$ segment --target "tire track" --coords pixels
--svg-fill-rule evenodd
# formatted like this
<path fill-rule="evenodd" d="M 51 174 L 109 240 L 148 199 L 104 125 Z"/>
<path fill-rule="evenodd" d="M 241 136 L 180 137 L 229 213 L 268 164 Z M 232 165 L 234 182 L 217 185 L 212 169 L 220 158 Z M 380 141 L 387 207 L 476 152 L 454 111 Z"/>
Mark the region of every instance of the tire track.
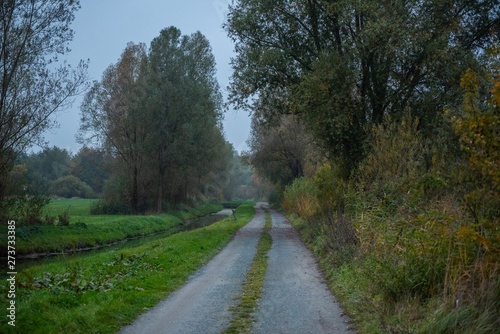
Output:
<path fill-rule="evenodd" d="M 255 315 L 256 321 L 253 328 L 253 333 L 355 333 L 349 329 L 347 318 L 329 290 L 313 256 L 300 240 L 298 234 L 282 214 L 272 210 L 272 216 L 273 226 L 270 233 L 273 239 L 272 247 L 268 254 L 268 269 L 260 302 Z"/>
<path fill-rule="evenodd" d="M 194 274 L 185 285 L 156 306 L 141 316 L 132 324 L 123 328 L 119 333 L 220 333 L 228 326 L 233 314 L 228 310 L 236 304 L 236 298 L 240 294 L 244 278 L 249 269 L 255 255 L 257 246 L 264 224 L 264 212 L 258 204 L 256 208 L 256 213 L 253 219 L 245 226 L 237 232 L 233 240 L 217 255 L 206 265 Z"/>

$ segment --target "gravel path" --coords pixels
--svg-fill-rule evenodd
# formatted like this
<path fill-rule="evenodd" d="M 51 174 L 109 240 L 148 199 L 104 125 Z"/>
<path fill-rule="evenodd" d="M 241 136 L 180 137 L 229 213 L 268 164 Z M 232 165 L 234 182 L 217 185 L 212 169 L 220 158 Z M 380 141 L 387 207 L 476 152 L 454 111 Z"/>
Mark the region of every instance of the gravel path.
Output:
<path fill-rule="evenodd" d="M 239 230 L 232 241 L 216 256 L 205 266 L 192 276 L 184 286 L 137 319 L 133 324 L 122 328 L 121 333 L 213 333 L 219 333 L 227 327 L 231 319 L 230 307 L 236 304 L 235 298 L 240 294 L 244 278 L 251 264 L 256 251 L 256 247 L 263 227 L 265 214 L 258 203 L 255 217 L 246 226 Z"/>
<path fill-rule="evenodd" d="M 321 273 L 318 268 L 315 260 L 309 250 L 303 245 L 297 233 L 284 216 L 275 211 L 271 211 L 273 226 L 271 230 L 273 241 L 272 247 L 268 254 L 268 267 L 263 290 L 258 309 L 255 315 L 256 319 L 253 330 L 254 333 L 354 333 L 349 330 L 346 317 L 328 289 Z"/>
<path fill-rule="evenodd" d="M 347 317 L 342 316 L 342 311 L 327 287 L 312 255 L 300 240 L 297 233 L 280 213 L 271 210 L 273 225 L 271 232 L 273 243 L 269 252 L 268 267 L 259 306 L 255 313 L 256 320 L 252 333 L 353 333 L 348 328 Z M 231 320 L 230 306 L 235 306 L 246 274 L 251 265 L 265 220 L 265 215 L 262 207 L 263 203 L 256 205 L 256 215 L 246 226 L 239 230 L 232 241 L 215 257 L 205 266 L 192 276 L 184 286 L 152 309 L 142 315 L 131 325 L 122 328 L 121 333 L 219 333 L 226 329 Z"/>

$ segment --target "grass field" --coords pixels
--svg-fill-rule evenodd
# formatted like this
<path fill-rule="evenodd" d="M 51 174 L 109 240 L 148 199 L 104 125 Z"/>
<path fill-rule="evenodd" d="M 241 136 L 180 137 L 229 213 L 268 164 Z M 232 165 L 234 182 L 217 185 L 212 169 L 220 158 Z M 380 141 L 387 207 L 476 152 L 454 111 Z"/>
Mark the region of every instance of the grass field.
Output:
<path fill-rule="evenodd" d="M 17 256 L 36 253 L 57 253 L 111 243 L 130 238 L 168 231 L 176 232 L 181 230 L 185 220 L 203 216 L 220 210 L 223 206 L 215 203 L 159 215 L 140 215 L 136 216 L 130 215 L 109 215 L 91 216 L 89 212 L 92 200 L 78 199 L 63 199 L 52 201 L 45 209 L 45 214 L 52 215 L 60 214 L 69 208 L 70 220 L 69 226 L 46 225 L 38 226 L 19 226 L 16 230 L 16 246 Z M 6 235 L 7 226 L 1 226 L 0 231 L 2 235 Z M 0 249 L 2 254 L 6 253 L 6 249 Z"/>
<path fill-rule="evenodd" d="M 191 274 L 204 264 L 229 242 L 236 231 L 250 220 L 254 213 L 252 205 L 248 204 L 237 208 L 237 222 L 230 217 L 207 227 L 187 232 L 183 232 L 127 249 L 104 251 L 96 255 L 88 254 L 43 265 L 34 266 L 17 274 L 16 309 L 16 326 L 13 332 L 4 320 L 0 325 L 0 332 L 39 333 L 115 333 L 122 326 L 128 323 L 181 286 Z M 6 308 L 7 287 L 5 281 L 0 288 L 2 295 L 2 307 Z"/>
<path fill-rule="evenodd" d="M 43 213 L 44 215 L 55 216 L 62 213 L 67 210 L 69 215 L 74 216 L 74 215 L 81 216 L 90 214 L 90 210 L 92 203 L 96 202 L 96 199 L 53 199 L 48 205 L 44 207 Z"/>

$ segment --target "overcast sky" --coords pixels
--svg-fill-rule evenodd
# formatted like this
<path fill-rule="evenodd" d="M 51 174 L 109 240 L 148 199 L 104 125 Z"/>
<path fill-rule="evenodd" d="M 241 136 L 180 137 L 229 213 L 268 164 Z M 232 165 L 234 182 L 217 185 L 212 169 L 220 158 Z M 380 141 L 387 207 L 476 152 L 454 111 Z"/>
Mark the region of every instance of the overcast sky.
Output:
<path fill-rule="evenodd" d="M 184 35 L 199 31 L 207 37 L 210 42 L 217 62 L 218 80 L 225 96 L 231 73 L 230 62 L 234 48 L 222 27 L 229 0 L 80 0 L 81 8 L 76 14 L 72 26 L 75 32 L 74 39 L 70 44 L 71 52 L 67 57 L 69 63 L 76 66 L 80 59 L 90 59 L 88 74 L 91 80 L 100 80 L 103 72 L 110 64 L 116 63 L 128 42 L 143 42 L 148 46 L 164 27 L 174 26 L 180 29 Z M 74 139 L 79 127 L 81 96 L 76 98 L 72 108 L 58 115 L 57 120 L 61 127 L 48 131 L 45 136 L 50 146 L 54 145 L 76 153 L 80 147 Z M 250 121 L 246 111 L 236 111 L 231 109 L 225 113 L 224 128 L 227 140 L 240 152 L 247 148 L 246 143 L 250 130 Z"/>

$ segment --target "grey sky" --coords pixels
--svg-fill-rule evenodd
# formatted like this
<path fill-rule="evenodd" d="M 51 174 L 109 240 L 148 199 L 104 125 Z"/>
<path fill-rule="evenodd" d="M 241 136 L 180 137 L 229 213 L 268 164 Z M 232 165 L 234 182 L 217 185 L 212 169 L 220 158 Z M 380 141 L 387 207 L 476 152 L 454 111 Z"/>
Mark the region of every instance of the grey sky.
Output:
<path fill-rule="evenodd" d="M 218 80 L 225 96 L 231 73 L 229 62 L 233 54 L 234 47 L 222 28 L 225 12 L 231 0 L 81 0 L 81 8 L 76 14 L 72 27 L 75 32 L 74 38 L 70 45 L 71 51 L 67 58 L 70 64 L 76 65 L 80 59 L 90 59 L 89 74 L 91 80 L 100 80 L 103 72 L 110 64 L 116 63 L 128 42 L 144 42 L 148 47 L 153 38 L 159 35 L 160 30 L 169 26 L 175 26 L 181 30 L 182 34 L 190 34 L 198 30 L 209 39 L 217 62 Z M 79 147 L 75 140 L 75 135 L 78 131 L 80 116 L 79 106 L 82 100 L 82 95 L 75 100 L 72 108 L 58 115 L 57 120 L 60 126 L 44 135 L 50 146 L 56 145 L 76 153 Z M 250 122 L 247 112 L 230 110 L 225 114 L 224 129 L 227 139 L 240 152 L 247 148 L 245 142 L 250 132 Z"/>

